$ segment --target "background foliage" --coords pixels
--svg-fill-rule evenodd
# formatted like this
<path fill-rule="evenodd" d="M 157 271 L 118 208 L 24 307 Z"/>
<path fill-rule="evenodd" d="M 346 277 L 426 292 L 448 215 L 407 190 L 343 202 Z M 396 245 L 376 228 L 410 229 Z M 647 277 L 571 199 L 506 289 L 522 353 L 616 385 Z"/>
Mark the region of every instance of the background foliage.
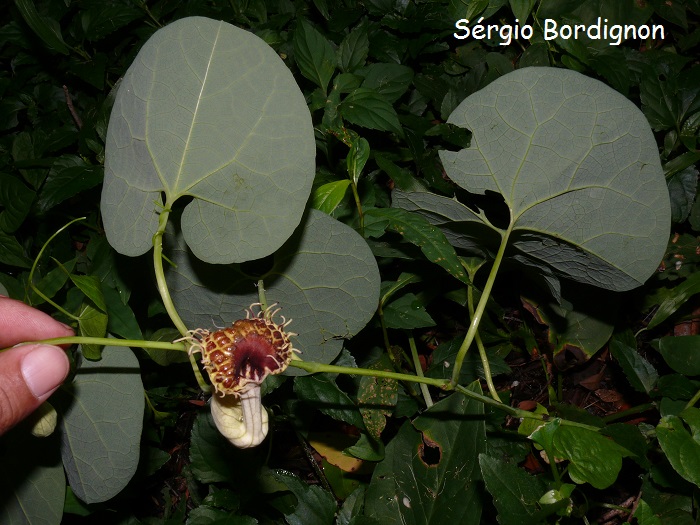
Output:
<path fill-rule="evenodd" d="M 570 69 L 603 81 L 640 108 L 652 129 L 671 199 L 672 232 L 660 269 L 643 287 L 627 292 L 598 291 L 562 280 L 560 302 L 552 301 L 553 275 L 505 266 L 479 330 L 497 387 L 506 404 L 553 415 L 551 424 L 531 427 L 471 400 L 385 379 L 340 377 L 330 374 L 277 379 L 264 385 L 273 420 L 272 438 L 253 452 L 234 450 L 214 429 L 190 370 L 177 354 L 84 346 L 72 355 L 80 373 L 51 400 L 62 415 L 58 431 L 48 438 L 26 437 L 31 422 L 0 440 L 4 472 L 0 502 L 2 523 L 237 523 L 371 524 L 379 521 L 488 523 L 613 522 L 627 520 L 632 510 L 638 523 L 694 523 L 697 518 L 700 459 L 698 402 L 698 316 L 700 206 L 697 201 L 700 124 L 700 3 L 696 0 L 674 2 L 517 0 L 429 1 L 264 1 L 16 0 L 4 14 L 0 34 L 0 282 L 9 295 L 50 312 L 85 335 L 169 341 L 176 337 L 153 283 L 148 255 L 133 259 L 117 254 L 106 240 L 99 207 L 107 125 L 117 85 L 143 44 L 158 28 L 187 16 L 207 16 L 252 31 L 270 45 L 292 72 L 310 110 L 315 133 L 316 169 L 310 206 L 344 222 L 367 239 L 383 277 L 378 314 L 362 332 L 346 343 L 334 364 L 400 371 L 424 370 L 426 377 L 449 378 L 473 302 L 463 283 L 485 284 L 477 261 L 459 262 L 463 247 L 413 210 L 428 210 L 425 204 L 390 208 L 415 189 L 458 200 L 464 209 L 481 209 L 494 225 L 504 224 L 503 201 L 459 188 L 447 177 L 437 151 L 467 148 L 472 135 L 446 121 L 464 99 L 506 73 L 532 65 Z M 590 40 L 543 40 L 542 19 L 591 24 L 600 16 L 612 22 L 664 24 L 665 40 L 629 41 L 618 47 Z M 491 23 L 531 22 L 536 36 L 503 47 L 498 40 L 454 39 L 456 19 L 480 20 Z M 461 385 L 484 377 L 483 364 L 473 350 L 460 372 Z M 42 246 L 61 226 L 81 215 L 88 219 L 61 232 L 48 247 L 30 278 L 30 269 Z M 88 433 L 118 419 L 129 421 L 121 436 Z M 79 389 L 88 389 L 94 405 L 77 407 L 70 398 Z M 599 432 L 557 425 L 557 417 L 604 429 Z M 244 270 L 261 273 L 275 263 L 264 259 Z M 93 455 L 82 459 L 78 443 L 88 443 Z"/>

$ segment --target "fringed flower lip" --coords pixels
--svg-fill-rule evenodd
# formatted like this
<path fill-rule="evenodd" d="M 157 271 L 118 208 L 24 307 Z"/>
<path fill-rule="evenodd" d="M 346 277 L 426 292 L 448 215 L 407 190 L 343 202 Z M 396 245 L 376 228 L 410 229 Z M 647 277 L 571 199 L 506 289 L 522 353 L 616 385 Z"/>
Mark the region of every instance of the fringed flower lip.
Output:
<path fill-rule="evenodd" d="M 189 354 L 202 353 L 202 363 L 207 371 L 215 391 L 212 401 L 212 414 L 219 430 L 235 445 L 242 448 L 256 446 L 265 438 L 268 428 L 268 415 L 261 403 L 260 385 L 268 375 L 281 373 L 285 370 L 298 350 L 293 347 L 289 337 L 298 335 L 284 330 L 292 322 L 280 315 L 282 321 L 278 324 L 274 322 L 275 315 L 281 310 L 276 303 L 263 310 L 261 303 L 253 303 L 246 311 L 246 319 L 236 320 L 231 326 L 211 332 L 201 328 L 190 331 L 189 335 L 182 339 L 190 343 Z"/>

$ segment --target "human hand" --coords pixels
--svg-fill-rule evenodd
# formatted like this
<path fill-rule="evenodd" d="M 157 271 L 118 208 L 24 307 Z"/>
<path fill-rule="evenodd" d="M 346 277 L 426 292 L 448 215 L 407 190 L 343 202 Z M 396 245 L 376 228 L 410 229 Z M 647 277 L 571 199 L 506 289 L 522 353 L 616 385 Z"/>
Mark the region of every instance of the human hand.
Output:
<path fill-rule="evenodd" d="M 65 379 L 71 366 L 65 351 L 58 347 L 44 344 L 28 344 L 0 352 L 0 434 L 4 433 L 26 417 L 51 395 Z M 25 341 L 72 336 L 73 330 L 44 313 L 16 300 L 0 296 L 0 350 Z"/>

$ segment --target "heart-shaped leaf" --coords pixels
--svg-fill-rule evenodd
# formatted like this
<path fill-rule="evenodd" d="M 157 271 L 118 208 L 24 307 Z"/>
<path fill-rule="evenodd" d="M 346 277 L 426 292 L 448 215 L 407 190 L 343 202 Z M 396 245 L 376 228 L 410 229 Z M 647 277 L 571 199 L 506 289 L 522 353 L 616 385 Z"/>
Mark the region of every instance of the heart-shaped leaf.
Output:
<path fill-rule="evenodd" d="M 271 268 L 263 269 L 265 260 L 245 265 L 210 265 L 194 259 L 178 235 L 170 256 L 176 267 L 170 270 L 167 277 L 175 305 L 185 324 L 191 328 L 229 325 L 233 320 L 244 317 L 244 310 L 259 300 L 255 284 L 259 278 L 246 273 L 254 263 L 265 282 L 267 304 L 278 303 L 282 309 L 281 314 L 294 321 L 288 328 L 299 335 L 292 339 L 295 348 L 301 350 L 303 360 L 330 363 L 340 352 L 344 338 L 353 336 L 369 321 L 378 305 L 380 277 L 375 259 L 366 242 L 351 228 L 316 210 L 310 210 L 304 224 L 295 233 L 274 255 Z M 294 375 L 305 374 L 301 370 L 290 368 L 286 373 Z"/>
<path fill-rule="evenodd" d="M 186 242 L 198 258 L 215 264 L 248 261 L 269 255 L 291 235 L 302 216 L 314 175 L 315 142 L 309 111 L 292 74 L 273 49 L 257 36 L 226 23 L 199 17 L 184 18 L 156 32 L 144 45 L 121 82 L 111 116 L 106 142 L 105 177 L 101 205 L 108 241 L 119 252 L 133 257 L 149 251 L 163 206 L 169 209 L 180 196 L 194 197 L 182 214 L 182 229 Z"/>
<path fill-rule="evenodd" d="M 507 232 L 516 257 L 529 259 L 531 265 L 546 264 L 570 279 L 617 291 L 628 290 L 641 284 L 654 272 L 663 256 L 670 226 L 670 204 L 654 138 L 644 115 L 626 98 L 602 83 L 573 71 L 551 68 L 525 68 L 503 76 L 463 101 L 450 115 L 448 122 L 472 130 L 471 146 L 458 152 L 440 151 L 446 173 L 460 186 L 474 193 L 496 192 L 502 196 L 509 214 L 505 230 L 494 227 L 484 213 L 454 212 L 460 203 L 421 193 L 420 204 L 434 223 L 449 214 L 459 216 L 459 223 L 450 226 L 455 245 L 480 245 L 485 225 L 501 234 Z"/>

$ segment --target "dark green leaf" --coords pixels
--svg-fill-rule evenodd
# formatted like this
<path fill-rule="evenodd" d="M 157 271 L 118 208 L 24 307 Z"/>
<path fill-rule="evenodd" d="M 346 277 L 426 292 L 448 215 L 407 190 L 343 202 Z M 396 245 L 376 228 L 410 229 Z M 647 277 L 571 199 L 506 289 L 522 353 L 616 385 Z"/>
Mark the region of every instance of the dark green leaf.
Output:
<path fill-rule="evenodd" d="M 379 168 L 385 172 L 392 180 L 399 189 L 406 191 L 417 191 L 421 189 L 421 185 L 418 181 L 408 169 L 402 168 L 397 165 L 379 152 L 374 152 L 373 156 Z"/>
<path fill-rule="evenodd" d="M 94 42 L 103 38 L 140 17 L 142 12 L 138 9 L 121 3 L 118 5 L 98 4 L 86 10 L 82 11 L 80 18 L 82 28 L 87 39 Z"/>
<path fill-rule="evenodd" d="M 463 341 L 461 336 L 450 341 L 439 344 L 433 353 L 433 364 L 426 372 L 427 377 L 443 379 L 451 379 L 453 369 L 460 346 Z M 481 360 L 477 352 L 469 351 L 463 362 L 458 382 L 461 384 L 471 383 L 479 378 L 485 377 Z M 498 347 L 493 348 L 486 348 L 492 376 L 510 373 L 511 369 L 507 364 L 504 359 L 498 352 Z"/>
<path fill-rule="evenodd" d="M 365 513 L 387 524 L 442 525 L 447 523 L 475 524 L 480 522 L 482 494 L 478 484 L 479 474 L 478 455 L 484 451 L 486 438 L 483 416 L 483 404 L 456 393 L 434 405 L 415 420 L 404 423 L 396 436 L 386 447 L 386 457 L 375 469 L 365 500 Z M 481 390 L 477 383 L 468 387 L 479 394 Z"/>
<path fill-rule="evenodd" d="M 700 273 L 694 273 L 680 284 L 674 287 L 669 294 L 660 305 L 656 312 L 645 329 L 652 329 L 666 320 L 682 306 L 691 297 L 700 291 Z"/>
<path fill-rule="evenodd" d="M 392 296 L 406 286 L 422 281 L 418 275 L 404 272 L 400 274 L 396 281 L 383 281 L 381 288 L 381 292 L 380 305 L 383 307 Z"/>
<path fill-rule="evenodd" d="M 374 438 L 367 434 L 362 432 L 356 443 L 343 451 L 343 453 L 362 460 L 376 462 L 383 460 L 385 456 L 385 449 L 382 441 Z"/>
<path fill-rule="evenodd" d="M 700 336 L 694 335 L 686 336 L 670 336 L 664 337 L 659 340 L 659 349 L 667 364 L 675 371 L 688 376 L 693 376 L 700 375 Z"/>
<path fill-rule="evenodd" d="M 229 482 L 236 479 L 237 468 L 235 463 L 234 450 L 214 425 L 208 408 L 205 412 L 199 414 L 192 429 L 190 449 L 190 459 L 192 472 L 197 479 L 203 483 L 212 483 L 225 481 Z"/>
<path fill-rule="evenodd" d="M 108 329 L 110 333 L 128 339 L 138 340 L 144 338 L 135 315 L 130 306 L 122 301 L 122 297 L 119 291 L 112 287 L 103 285 L 101 289 L 104 296 L 108 318 Z M 177 335 L 168 340 L 172 341 L 180 336 Z"/>
<path fill-rule="evenodd" d="M 634 516 L 638 524 L 639 525 L 664 525 L 660 518 L 656 515 L 649 505 L 642 499 L 640 499 L 635 512 Z"/>
<path fill-rule="evenodd" d="M 547 485 L 541 478 L 529 475 L 525 470 L 502 459 L 479 454 L 479 462 L 481 471 L 486 487 L 492 498 L 498 512 L 498 522 L 502 525 L 532 525 L 541 523 L 542 516 L 538 515 L 539 507 L 538 502 L 547 490 Z"/>
<path fill-rule="evenodd" d="M 352 425 L 360 429 L 364 429 L 364 424 L 357 406 L 348 395 L 339 388 L 332 377 L 325 374 L 316 374 L 308 376 L 294 378 L 294 390 L 300 399 L 329 417 Z"/>
<path fill-rule="evenodd" d="M 63 39 L 58 22 L 54 20 L 40 15 L 34 5 L 33 0 L 15 0 L 15 4 L 26 22 L 35 34 L 40 37 L 49 48 L 65 55 L 69 55 L 69 49 Z"/>
<path fill-rule="evenodd" d="M 526 22 L 535 3 L 535 0 L 509 0 L 509 3 L 515 17 L 520 25 L 524 25 Z"/>
<path fill-rule="evenodd" d="M 22 247 L 15 238 L 0 230 L 0 263 L 23 268 L 27 268 L 31 267 L 32 261 L 25 256 L 24 251 Z"/>
<path fill-rule="evenodd" d="M 4 210 L 0 211 L 0 229 L 7 233 L 11 233 L 20 227 L 28 213 L 35 196 L 35 192 L 30 189 L 18 178 L 8 175 L 0 173 L 0 207 L 4 207 Z"/>
<path fill-rule="evenodd" d="M 636 390 L 640 392 L 650 393 L 655 386 L 658 379 L 658 373 L 654 367 L 643 357 L 638 352 L 635 347 L 631 347 L 619 337 L 613 337 L 609 345 L 610 350 L 613 356 L 619 363 L 632 387 Z"/>
<path fill-rule="evenodd" d="M 353 182 L 357 184 L 370 154 L 370 147 L 368 142 L 365 138 L 360 138 L 353 142 L 347 157 L 346 161 L 348 173 Z"/>
<path fill-rule="evenodd" d="M 693 167 L 688 167 L 669 178 L 667 182 L 671 201 L 672 221 L 678 223 L 685 221 L 690 212 L 696 197 L 698 182 L 698 171 Z"/>
<path fill-rule="evenodd" d="M 39 281 L 35 283 L 36 288 L 49 298 L 53 298 L 57 292 L 58 293 L 68 280 L 71 273 L 76 263 L 75 258 L 47 272 Z M 38 305 L 43 303 L 44 299 L 31 289 L 28 296 L 30 305 Z"/>
<path fill-rule="evenodd" d="M 336 505 L 335 498 L 330 494 L 317 485 L 310 485 L 302 481 L 291 473 L 279 470 L 272 474 L 276 480 L 285 485 L 297 497 L 297 504 L 293 512 L 289 513 L 285 513 L 285 519 L 289 525 L 332 525 L 336 510 Z"/>
<path fill-rule="evenodd" d="M 662 449 L 671 464 L 678 474 L 695 485 L 700 486 L 700 444 L 697 440 L 700 435 L 700 409 L 690 408 L 681 413 L 681 417 L 673 416 L 665 416 L 656 427 L 656 434 Z M 683 419 L 690 425 L 692 435 L 684 426 Z"/>
<path fill-rule="evenodd" d="M 42 188 L 37 201 L 37 207 L 40 213 L 44 213 L 68 199 L 101 183 L 103 179 L 103 167 L 89 164 L 79 157 L 73 156 L 63 156 L 54 163 Z"/>
<path fill-rule="evenodd" d="M 406 293 L 397 299 L 389 302 L 384 308 L 384 320 L 387 328 L 400 329 L 409 329 L 429 327 L 436 324 L 415 295 L 411 293 Z"/>
<path fill-rule="evenodd" d="M 335 71 L 336 65 L 336 54 L 331 43 L 306 20 L 302 19 L 297 24 L 293 39 L 295 59 L 303 76 L 315 83 L 326 93 L 330 81 Z"/>
<path fill-rule="evenodd" d="M 457 257 L 456 253 L 441 231 L 422 217 L 418 215 L 399 208 L 374 208 L 365 210 L 365 227 L 369 228 L 373 225 L 383 229 L 390 229 L 402 235 L 406 240 L 421 248 L 422 252 L 428 259 L 444 268 L 449 274 L 463 282 L 468 282 L 467 277 Z"/>
<path fill-rule="evenodd" d="M 363 66 L 367 58 L 369 47 L 369 42 L 366 24 L 360 24 L 355 28 L 344 38 L 339 47 L 338 51 L 339 57 L 338 61 L 340 68 L 343 72 L 352 72 L 358 68 Z"/>
<path fill-rule="evenodd" d="M 164 350 L 148 348 L 144 348 L 153 361 L 162 366 L 167 366 L 173 363 L 179 363 L 188 362 L 189 360 L 187 353 L 178 351 Z M 157 341 L 163 341 L 170 342 L 180 338 L 181 334 L 174 328 L 162 328 L 153 333 L 148 340 Z"/>
<path fill-rule="evenodd" d="M 691 399 L 700 388 L 700 382 L 692 380 L 682 374 L 665 374 L 658 379 L 656 386 L 659 394 L 665 398 L 669 398 L 673 400 L 683 400 L 687 401 Z"/>
<path fill-rule="evenodd" d="M 102 291 L 99 280 L 96 276 L 84 275 L 77 275 L 71 274 L 70 277 L 72 281 L 103 313 L 108 312 Z"/>
<path fill-rule="evenodd" d="M 525 298 L 524 301 L 536 309 L 538 320 L 549 326 L 549 340 L 554 346 L 555 361 L 559 367 L 563 369 L 575 363 L 565 361 L 572 360 L 579 363 L 585 362 L 603 347 L 613 333 L 615 316 L 619 301 L 618 297 L 596 290 L 592 291 L 575 283 L 566 282 L 563 290 L 565 297 L 570 297 L 571 301 L 563 297 L 558 300 L 550 300 L 543 305 Z"/>
<path fill-rule="evenodd" d="M 395 110 L 390 103 L 386 101 L 382 95 L 375 90 L 361 87 L 350 93 L 342 102 L 339 109 L 343 118 L 353 124 L 371 129 L 394 132 L 401 135 L 403 132 Z"/>
<path fill-rule="evenodd" d="M 527 47 L 520 58 L 519 67 L 536 67 L 541 66 L 546 67 L 550 65 L 549 49 L 546 43 L 533 43 Z"/>
<path fill-rule="evenodd" d="M 361 87 L 372 89 L 383 96 L 388 102 L 393 103 L 397 101 L 408 89 L 413 79 L 414 73 L 409 67 L 397 64 L 385 63 L 376 63 L 363 68 L 358 74 L 365 76 Z"/>

